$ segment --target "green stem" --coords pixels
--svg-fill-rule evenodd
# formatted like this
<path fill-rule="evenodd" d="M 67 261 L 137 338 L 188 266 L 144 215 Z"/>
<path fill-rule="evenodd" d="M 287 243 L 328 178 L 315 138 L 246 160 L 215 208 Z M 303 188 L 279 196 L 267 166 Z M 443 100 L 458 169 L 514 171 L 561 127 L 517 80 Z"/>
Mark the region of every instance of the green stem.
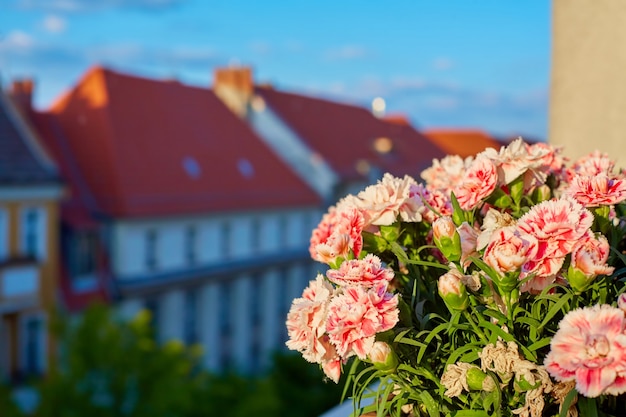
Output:
<path fill-rule="evenodd" d="M 466 310 L 463 313 L 466 319 L 470 324 L 474 330 L 476 334 L 478 334 L 485 343 L 486 343 L 490 342 L 484 333 L 477 325 L 474 321 L 471 314 Z"/>

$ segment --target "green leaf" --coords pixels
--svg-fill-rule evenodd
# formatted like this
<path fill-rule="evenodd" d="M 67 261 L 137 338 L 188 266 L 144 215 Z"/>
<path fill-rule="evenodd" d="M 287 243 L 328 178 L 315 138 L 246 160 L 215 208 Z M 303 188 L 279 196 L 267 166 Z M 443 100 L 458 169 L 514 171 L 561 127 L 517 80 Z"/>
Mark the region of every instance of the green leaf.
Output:
<path fill-rule="evenodd" d="M 572 389 L 565 397 L 563 402 L 561 406 L 561 410 L 559 416 L 560 417 L 567 417 L 569 408 L 570 408 L 572 404 L 578 393 L 575 389 Z"/>
<path fill-rule="evenodd" d="M 528 346 L 528 349 L 532 351 L 537 351 L 537 350 L 549 345 L 551 341 L 551 337 L 544 337 L 538 341 Z"/>
<path fill-rule="evenodd" d="M 480 410 L 461 410 L 456 413 L 452 414 L 452 417 L 489 417 L 489 415 L 486 411 Z"/>
<path fill-rule="evenodd" d="M 560 310 L 570 301 L 572 297 L 571 293 L 567 293 L 560 296 L 559 300 L 549 309 L 544 318 L 539 328 L 545 327 Z"/>
<path fill-rule="evenodd" d="M 409 259 L 404 249 L 397 242 L 393 241 L 394 242 L 390 242 L 390 247 L 393 253 L 395 254 L 399 261 L 405 264 L 409 263 Z"/>
<path fill-rule="evenodd" d="M 381 253 L 385 252 L 388 248 L 388 242 L 383 238 L 379 236 L 369 232 L 363 231 L 362 234 L 363 238 L 364 246 L 369 253 Z"/>
<path fill-rule="evenodd" d="M 427 410 L 430 417 L 440 417 L 439 409 L 439 405 L 438 404 L 429 393 L 428 391 L 422 391 L 419 396 L 420 400 Z"/>
<path fill-rule="evenodd" d="M 588 417 L 598 417 L 598 413 L 597 404 L 595 398 L 588 398 L 583 396 L 579 396 L 578 401 L 578 406 L 581 416 Z"/>

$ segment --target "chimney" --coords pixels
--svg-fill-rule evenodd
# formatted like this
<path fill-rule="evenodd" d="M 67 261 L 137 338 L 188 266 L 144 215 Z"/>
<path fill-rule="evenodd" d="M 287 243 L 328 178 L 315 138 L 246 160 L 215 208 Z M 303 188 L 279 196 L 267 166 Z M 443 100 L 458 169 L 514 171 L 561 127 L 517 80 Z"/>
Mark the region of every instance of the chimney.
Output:
<path fill-rule="evenodd" d="M 225 68 L 217 68 L 214 73 L 213 89 L 217 96 L 235 113 L 242 118 L 247 115 L 248 106 L 252 97 L 254 91 L 254 87 L 252 71 L 251 67 L 245 67 L 233 66 Z"/>
<path fill-rule="evenodd" d="M 12 82 L 11 87 L 9 91 L 9 95 L 12 99 L 14 104 L 19 111 L 25 114 L 32 110 L 32 98 L 34 90 L 34 83 L 33 79 L 17 79 Z"/>

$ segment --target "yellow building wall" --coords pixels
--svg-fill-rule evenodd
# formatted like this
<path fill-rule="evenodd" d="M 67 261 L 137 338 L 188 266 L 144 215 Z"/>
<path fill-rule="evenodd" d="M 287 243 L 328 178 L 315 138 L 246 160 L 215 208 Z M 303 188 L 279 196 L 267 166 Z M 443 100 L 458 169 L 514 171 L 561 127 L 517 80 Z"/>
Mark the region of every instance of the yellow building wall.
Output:
<path fill-rule="evenodd" d="M 552 0 L 552 51 L 549 132 L 549 142 L 554 145 L 565 145 L 565 155 L 576 159 L 597 149 L 607 153 L 622 167 L 626 167 L 626 0 Z"/>
<path fill-rule="evenodd" d="M 7 326 L 9 335 L 9 367 L 10 373 L 18 369 L 18 327 L 19 315 L 31 312 L 46 312 L 47 324 L 58 307 L 60 262 L 60 232 L 59 205 L 57 200 L 34 200 L 6 201 L 0 201 L 0 208 L 6 210 L 8 215 L 8 238 L 9 258 L 20 257 L 20 212 L 22 208 L 31 206 L 42 207 L 46 210 L 46 258 L 39 263 L 40 280 L 39 303 L 36 307 L 3 316 L 4 321 Z M 47 339 L 48 364 L 54 363 L 57 351 L 55 341 L 51 337 Z"/>

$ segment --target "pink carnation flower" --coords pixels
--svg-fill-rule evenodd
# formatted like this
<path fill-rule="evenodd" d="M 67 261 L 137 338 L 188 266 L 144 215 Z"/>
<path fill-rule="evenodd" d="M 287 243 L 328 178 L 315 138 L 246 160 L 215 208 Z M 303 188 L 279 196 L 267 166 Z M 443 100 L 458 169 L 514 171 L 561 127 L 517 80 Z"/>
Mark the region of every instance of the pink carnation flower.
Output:
<path fill-rule="evenodd" d="M 485 250 L 484 261 L 501 275 L 508 273 L 521 272 L 523 265 L 527 262 L 529 258 L 534 258 L 536 255 L 538 244 L 537 240 L 531 235 L 524 234 L 512 226 L 507 226 L 494 231 Z"/>
<path fill-rule="evenodd" d="M 462 209 L 467 210 L 471 210 L 475 208 L 495 190 L 498 180 L 498 176 L 496 167 L 492 161 L 485 157 L 475 159 L 462 180 L 453 190 Z"/>
<path fill-rule="evenodd" d="M 417 222 L 421 221 L 421 202 L 410 197 L 410 187 L 416 184 L 415 180 L 408 176 L 401 178 L 396 178 L 387 172 L 377 184 L 368 186 L 365 190 L 361 191 L 356 197 L 351 200 L 362 212 L 364 216 L 366 226 L 372 225 L 379 226 L 393 224 L 397 219 L 399 215 L 404 222 Z"/>
<path fill-rule="evenodd" d="M 331 343 L 335 346 L 339 355 L 345 359 L 355 354 L 361 359 L 366 359 L 374 344 L 376 334 L 393 328 L 399 320 L 399 313 L 397 308 L 398 296 L 387 292 L 387 282 L 381 282 L 369 289 L 359 286 L 344 287 L 343 292 L 332 300 L 329 306 L 326 327 Z"/>
<path fill-rule="evenodd" d="M 330 281 L 340 286 L 354 285 L 354 284 L 370 288 L 381 282 L 389 283 L 395 275 L 392 269 L 383 267 L 380 258 L 372 254 L 368 254 L 364 259 L 360 260 L 356 259 L 343 262 L 338 270 L 329 269 L 326 274 Z"/>
<path fill-rule="evenodd" d="M 571 179 L 570 186 L 565 190 L 564 194 L 570 196 L 580 203 L 587 207 L 593 207 L 605 205 L 613 205 L 626 200 L 626 180 L 611 178 L 606 175 L 599 174 L 594 176 L 582 175 L 578 175 Z"/>
<path fill-rule="evenodd" d="M 590 230 L 574 247 L 571 256 L 571 266 L 589 277 L 599 275 L 608 275 L 614 272 L 614 268 L 606 264 L 610 251 L 610 246 L 606 237 L 601 235 L 596 238 Z"/>
<path fill-rule="evenodd" d="M 350 252 L 357 258 L 363 246 L 362 232 L 364 225 L 364 218 L 361 212 L 355 208 L 346 208 L 341 210 L 331 207 L 328 213 L 324 215 L 318 226 L 312 233 L 309 250 L 312 258 L 317 261 L 328 264 L 335 261 L 339 257 L 347 258 Z"/>
<path fill-rule="evenodd" d="M 322 275 L 318 275 L 316 279 L 310 282 L 308 287 L 304 290 L 301 298 L 294 299 L 287 317 L 286 325 L 289 339 L 286 344 L 289 349 L 299 351 L 308 362 L 319 363 L 329 354 L 328 347 L 323 341 L 323 337 L 326 331 L 327 310 L 329 301 L 334 292 L 332 285 L 326 281 Z"/>
<path fill-rule="evenodd" d="M 440 160 L 434 158 L 432 166 L 422 171 L 421 176 L 430 189 L 438 189 L 447 191 L 451 190 L 454 185 L 462 181 L 468 168 L 472 161 L 471 157 L 464 159 L 457 155 L 449 155 Z"/>
<path fill-rule="evenodd" d="M 477 241 L 479 233 L 480 232 L 466 222 L 464 222 L 456 229 L 459 234 L 461 242 L 461 263 L 465 269 L 471 263 L 468 258 L 473 256 L 478 255 L 477 250 Z"/>
<path fill-rule="evenodd" d="M 423 220 L 429 223 L 432 223 L 441 216 L 451 216 L 453 212 L 453 209 L 450 197 L 450 193 L 442 190 L 426 187 L 422 184 L 417 184 L 411 187 L 411 198 L 422 203 L 422 207 L 421 211 Z"/>
<path fill-rule="evenodd" d="M 584 175 L 588 176 L 603 175 L 611 175 L 614 168 L 614 161 L 609 158 L 608 154 L 599 152 L 597 150 L 577 160 L 574 164 L 571 171 L 572 175 Z"/>
<path fill-rule="evenodd" d="M 546 174 L 542 169 L 543 163 L 543 158 L 550 152 L 547 149 L 537 148 L 528 148 L 520 137 L 506 146 L 501 147 L 500 151 L 490 148 L 480 153 L 477 157 L 486 157 L 492 160 L 498 170 L 499 184 L 502 185 L 509 184 L 521 175 L 525 175 L 525 180 L 526 188 L 535 183 L 541 183 L 545 180 Z"/>
<path fill-rule="evenodd" d="M 547 276 L 556 274 L 562 265 L 566 255 L 570 253 L 578 240 L 582 238 L 593 223 L 593 214 L 579 203 L 570 198 L 561 198 L 563 199 L 546 201 L 532 207 L 530 211 L 519 219 L 517 226 L 522 232 L 534 236 L 538 242 L 538 250 L 534 258 L 531 258 L 525 267 L 525 272 L 534 273 L 540 276 Z"/>
<path fill-rule="evenodd" d="M 606 305 L 596 305 L 596 306 L 574 310 L 568 313 L 559 324 L 559 329 L 551 341 L 551 350 L 545 359 L 544 364 L 548 372 L 557 380 L 563 382 L 576 380 L 576 391 L 587 397 L 596 397 L 603 394 L 618 395 L 626 392 L 626 321 L 622 310 Z"/>

